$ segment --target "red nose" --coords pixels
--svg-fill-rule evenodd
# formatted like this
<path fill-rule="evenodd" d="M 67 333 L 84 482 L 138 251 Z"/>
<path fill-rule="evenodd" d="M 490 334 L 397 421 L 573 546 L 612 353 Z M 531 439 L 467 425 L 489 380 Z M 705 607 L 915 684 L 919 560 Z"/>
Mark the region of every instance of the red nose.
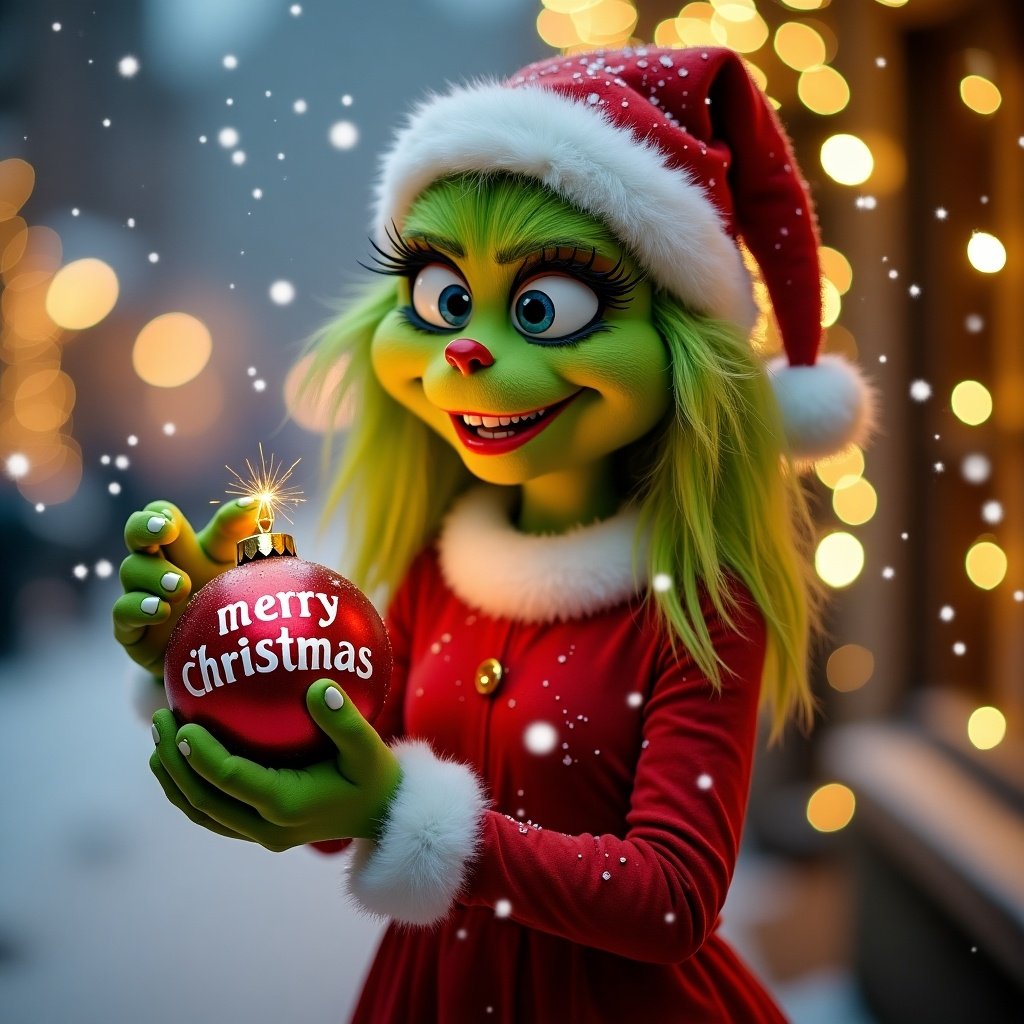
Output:
<path fill-rule="evenodd" d="M 485 368 L 494 364 L 494 357 L 486 347 L 473 339 L 465 338 L 460 338 L 452 341 L 446 346 L 444 354 L 447 362 L 464 376 L 468 376 L 477 370 Z"/>

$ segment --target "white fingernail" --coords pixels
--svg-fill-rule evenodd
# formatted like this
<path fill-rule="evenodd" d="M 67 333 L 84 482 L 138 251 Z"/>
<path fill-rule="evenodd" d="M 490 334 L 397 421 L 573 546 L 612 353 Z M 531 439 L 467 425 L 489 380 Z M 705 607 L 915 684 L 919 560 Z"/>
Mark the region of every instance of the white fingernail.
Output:
<path fill-rule="evenodd" d="M 168 520 L 162 516 L 156 515 L 149 518 L 146 525 L 149 532 L 156 534 L 160 533 L 164 526 L 167 524 Z"/>
<path fill-rule="evenodd" d="M 181 580 L 181 575 L 173 572 L 166 572 L 161 578 L 160 583 L 162 588 L 168 592 L 174 592 L 177 588 Z"/>
<path fill-rule="evenodd" d="M 239 498 L 236 503 L 238 507 L 242 507 L 245 508 L 250 506 L 255 503 L 255 498 L 248 496 L 244 496 L 246 497 Z"/>
<path fill-rule="evenodd" d="M 150 596 L 143 599 L 140 603 L 140 607 L 143 612 L 148 615 L 154 615 L 158 611 L 160 603 L 160 599 L 154 596 Z"/>
<path fill-rule="evenodd" d="M 341 692 L 334 687 L 328 687 L 324 693 L 324 702 L 330 710 L 338 711 L 344 704 L 344 698 Z"/>
<path fill-rule="evenodd" d="M 155 745 L 158 745 L 160 741 L 160 734 L 154 722 L 151 726 L 151 734 Z"/>
<path fill-rule="evenodd" d="M 189 757 L 191 753 L 191 749 L 189 743 L 185 739 L 179 741 L 177 745 L 179 750 L 184 757 Z"/>
<path fill-rule="evenodd" d="M 165 509 L 161 510 L 161 514 L 170 522 L 173 518 L 170 509 Z"/>

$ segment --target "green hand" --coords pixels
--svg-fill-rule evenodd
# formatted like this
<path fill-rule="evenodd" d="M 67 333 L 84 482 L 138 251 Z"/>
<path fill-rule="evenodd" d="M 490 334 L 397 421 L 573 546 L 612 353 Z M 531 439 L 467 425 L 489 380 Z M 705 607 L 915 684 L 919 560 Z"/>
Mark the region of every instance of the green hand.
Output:
<path fill-rule="evenodd" d="M 321 678 L 308 689 L 306 699 L 310 715 L 338 748 L 337 757 L 302 769 L 271 769 L 230 753 L 206 730 L 192 723 L 178 728 L 171 712 L 162 708 L 154 717 L 155 751 L 149 762 L 170 801 L 196 823 L 224 836 L 255 842 L 274 852 L 323 840 L 377 837 L 402 775 L 394 754 L 334 682 Z"/>
<path fill-rule="evenodd" d="M 164 652 L 170 633 L 184 609 L 190 594 L 221 573 L 235 566 L 236 541 L 257 532 L 256 517 L 258 502 L 244 498 L 226 504 L 219 509 L 204 529 L 197 534 L 179 509 L 167 501 L 155 501 L 130 516 L 125 527 L 125 541 L 130 553 L 121 564 L 120 579 L 125 591 L 113 607 L 114 634 L 132 659 L 157 676 L 162 676 Z"/>

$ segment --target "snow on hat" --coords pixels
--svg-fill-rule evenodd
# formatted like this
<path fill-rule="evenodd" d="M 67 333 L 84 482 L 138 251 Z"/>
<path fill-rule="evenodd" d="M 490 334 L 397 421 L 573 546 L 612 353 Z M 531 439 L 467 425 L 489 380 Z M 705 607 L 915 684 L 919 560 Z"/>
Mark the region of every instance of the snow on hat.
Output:
<path fill-rule="evenodd" d="M 772 302 L 786 354 L 768 365 L 793 455 L 818 459 L 864 438 L 872 426 L 872 392 L 855 367 L 835 355 L 819 357 L 821 302 L 817 228 L 808 192 L 776 115 L 733 51 L 721 48 L 661 49 L 651 47 L 557 57 L 529 65 L 503 83 L 472 84 L 427 99 L 415 110 L 384 158 L 376 196 L 375 237 L 383 247 L 391 222 L 400 226 L 415 198 L 436 179 L 459 171 L 506 172 L 532 177 L 574 205 L 604 221 L 637 258 L 656 284 L 678 296 L 691 310 L 732 323 L 748 334 L 758 317 L 750 279 L 737 243 L 741 239 L 754 257 Z"/>

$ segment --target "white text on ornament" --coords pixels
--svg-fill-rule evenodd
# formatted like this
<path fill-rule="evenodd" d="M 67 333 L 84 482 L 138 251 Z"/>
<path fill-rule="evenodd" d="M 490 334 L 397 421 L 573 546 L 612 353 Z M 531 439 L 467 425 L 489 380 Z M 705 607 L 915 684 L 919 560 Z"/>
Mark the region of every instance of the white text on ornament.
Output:
<path fill-rule="evenodd" d="M 283 618 L 310 618 L 320 610 L 311 611 L 310 605 L 315 597 L 326 614 L 318 619 L 319 626 L 326 628 L 333 624 L 338 614 L 339 597 L 318 592 L 304 591 L 300 592 L 286 591 L 259 596 L 254 603 L 252 611 L 257 619 L 268 622 Z M 240 600 L 217 609 L 219 632 L 221 636 L 252 624 L 248 601 Z M 293 598 L 299 610 L 293 614 L 292 607 Z"/>

